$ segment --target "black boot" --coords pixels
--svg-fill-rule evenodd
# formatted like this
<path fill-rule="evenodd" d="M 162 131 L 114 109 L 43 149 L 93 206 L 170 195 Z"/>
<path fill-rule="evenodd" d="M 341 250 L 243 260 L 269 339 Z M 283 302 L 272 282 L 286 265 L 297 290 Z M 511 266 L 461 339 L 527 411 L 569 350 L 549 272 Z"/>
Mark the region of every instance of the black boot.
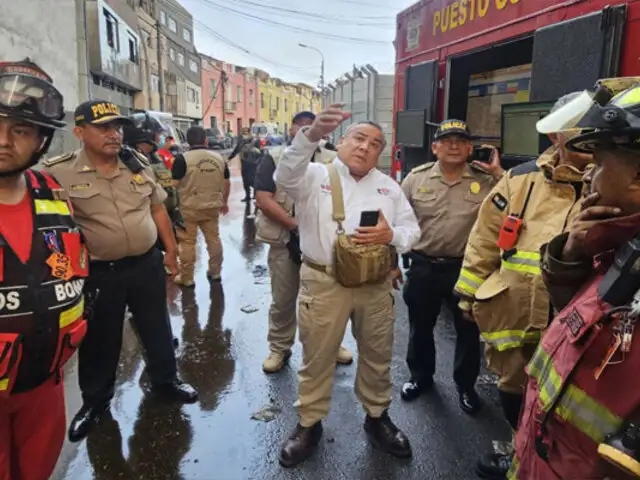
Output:
<path fill-rule="evenodd" d="M 109 403 L 99 406 L 83 405 L 73 418 L 68 430 L 68 437 L 71 442 L 77 442 L 87 437 L 96 425 L 99 424 L 102 417 L 109 408 Z"/>
<path fill-rule="evenodd" d="M 412 451 L 410 443 L 406 436 L 391 420 L 386 410 L 379 418 L 373 418 L 367 415 L 364 424 L 364 428 L 372 444 L 377 448 L 399 458 L 408 458 L 412 456 Z"/>
<path fill-rule="evenodd" d="M 505 480 L 513 459 L 513 455 L 508 455 L 493 453 L 483 455 L 478 461 L 475 469 L 478 476 L 483 479 L 490 480 Z"/>

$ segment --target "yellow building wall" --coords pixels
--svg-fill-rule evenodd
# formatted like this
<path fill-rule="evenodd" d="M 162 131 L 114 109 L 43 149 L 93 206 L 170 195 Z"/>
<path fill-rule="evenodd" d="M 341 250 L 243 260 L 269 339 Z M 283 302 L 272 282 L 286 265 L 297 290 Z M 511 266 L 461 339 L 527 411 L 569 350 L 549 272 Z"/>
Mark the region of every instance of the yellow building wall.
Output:
<path fill-rule="evenodd" d="M 259 115 L 259 122 L 268 123 L 276 123 L 279 125 L 280 133 L 285 133 L 290 126 L 294 115 L 302 111 L 312 111 L 317 114 L 321 111 L 322 105 L 320 96 L 314 93 L 312 89 L 298 85 L 286 83 L 274 78 L 268 78 L 259 82 L 260 101 L 265 100 L 260 104 Z"/>

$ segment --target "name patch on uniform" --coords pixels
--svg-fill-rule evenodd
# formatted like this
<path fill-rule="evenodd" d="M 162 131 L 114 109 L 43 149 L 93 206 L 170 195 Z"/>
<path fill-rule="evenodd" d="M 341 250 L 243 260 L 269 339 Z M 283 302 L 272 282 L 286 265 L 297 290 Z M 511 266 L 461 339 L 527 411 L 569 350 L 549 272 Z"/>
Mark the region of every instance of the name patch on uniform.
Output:
<path fill-rule="evenodd" d="M 491 201 L 496 207 L 499 211 L 503 211 L 507 208 L 508 204 L 508 202 L 506 198 L 502 195 L 500 193 L 496 193 L 492 198 Z"/>
<path fill-rule="evenodd" d="M 477 194 L 480 192 L 481 188 L 480 184 L 477 182 L 472 182 L 470 185 L 469 189 L 472 194 Z"/>
<path fill-rule="evenodd" d="M 81 184 L 74 184 L 69 186 L 70 191 L 74 191 L 85 190 L 91 188 L 91 183 L 85 183 Z"/>
<path fill-rule="evenodd" d="M 432 190 L 428 187 L 419 187 L 418 192 L 421 193 L 428 193 Z"/>
<path fill-rule="evenodd" d="M 380 195 L 387 196 L 389 195 L 390 191 L 389 189 L 385 188 L 380 188 L 376 190 Z"/>

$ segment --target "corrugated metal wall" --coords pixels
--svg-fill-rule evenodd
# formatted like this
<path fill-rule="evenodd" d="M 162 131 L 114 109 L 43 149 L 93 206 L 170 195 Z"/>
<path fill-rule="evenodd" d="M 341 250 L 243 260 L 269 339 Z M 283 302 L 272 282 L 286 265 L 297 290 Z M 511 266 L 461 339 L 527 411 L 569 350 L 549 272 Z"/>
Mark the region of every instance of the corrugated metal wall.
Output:
<path fill-rule="evenodd" d="M 337 141 L 351 123 L 369 120 L 380 124 L 384 131 L 387 142 L 387 146 L 380 159 L 379 167 L 382 171 L 389 172 L 391 163 L 392 121 L 393 115 L 393 97 L 394 75 L 370 74 L 363 77 L 333 82 L 334 90 L 324 98 L 325 105 L 336 103 L 345 103 L 345 109 L 353 113 L 350 120 L 346 121 L 335 133 L 333 140 Z"/>

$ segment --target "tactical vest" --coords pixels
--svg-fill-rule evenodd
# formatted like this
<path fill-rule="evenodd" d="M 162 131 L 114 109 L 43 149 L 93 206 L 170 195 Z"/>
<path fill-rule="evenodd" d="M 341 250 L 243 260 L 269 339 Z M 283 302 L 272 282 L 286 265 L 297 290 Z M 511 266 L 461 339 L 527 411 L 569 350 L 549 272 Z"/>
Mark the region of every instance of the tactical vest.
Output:
<path fill-rule="evenodd" d="M 259 210 L 256 216 L 256 239 L 261 242 L 269 244 L 280 245 L 286 245 L 289 241 L 290 235 L 289 231 L 278 223 L 270 219 Z M 293 216 L 293 210 L 294 204 L 292 199 L 285 193 L 281 190 L 276 188 L 274 196 L 274 200 L 286 211 L 289 216 Z M 331 163 L 336 157 L 338 153 L 324 149 L 320 149 L 314 153 L 314 162 L 326 164 Z M 277 166 L 285 148 L 281 148 L 272 150 L 274 155 L 272 157 Z"/>
<path fill-rule="evenodd" d="M 167 194 L 167 197 L 164 204 L 169 213 L 177 208 L 177 192 L 173 182 L 172 173 L 159 158 L 157 162 L 152 162 L 150 166 L 154 172 L 156 178 L 156 182 L 164 189 Z"/>
<path fill-rule="evenodd" d="M 223 204 L 224 177 L 225 161 L 216 153 L 204 148 L 199 148 L 188 151 L 183 155 L 186 163 L 186 174 L 180 181 L 178 191 L 181 201 L 181 209 L 186 210 L 202 210 L 220 208 Z"/>
<path fill-rule="evenodd" d="M 25 174 L 32 205 L 33 219 L 33 239 L 29 260 L 25 265 L 0 234 L 0 396 L 32 390 L 54 375 L 58 375 L 62 367 L 78 347 L 86 332 L 83 291 L 84 279 L 88 274 L 88 253 L 83 236 L 73 221 L 69 204 L 59 198 L 61 187 L 47 174 L 29 169 Z"/>

